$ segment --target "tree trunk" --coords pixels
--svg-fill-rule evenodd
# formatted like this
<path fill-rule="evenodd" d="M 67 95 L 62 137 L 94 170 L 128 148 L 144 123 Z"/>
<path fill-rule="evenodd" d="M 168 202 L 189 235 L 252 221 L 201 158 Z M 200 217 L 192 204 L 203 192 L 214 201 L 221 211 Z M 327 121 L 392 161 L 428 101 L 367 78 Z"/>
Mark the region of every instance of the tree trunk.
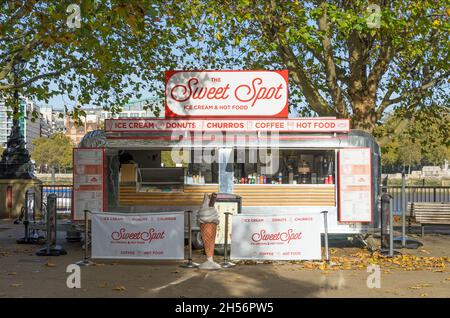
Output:
<path fill-rule="evenodd" d="M 365 96 L 360 97 L 356 95 L 352 100 L 352 106 L 353 114 L 351 120 L 351 125 L 353 129 L 359 129 L 367 132 L 372 133 L 376 126 L 377 120 L 378 120 L 376 111 L 375 102 L 371 97 Z"/>

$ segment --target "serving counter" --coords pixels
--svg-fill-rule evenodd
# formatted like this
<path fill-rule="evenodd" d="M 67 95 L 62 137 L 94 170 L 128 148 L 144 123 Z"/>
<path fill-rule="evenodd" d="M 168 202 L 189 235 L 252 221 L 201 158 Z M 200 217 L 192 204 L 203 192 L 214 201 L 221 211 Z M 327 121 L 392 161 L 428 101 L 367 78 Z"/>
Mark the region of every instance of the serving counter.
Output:
<path fill-rule="evenodd" d="M 242 196 L 242 206 L 336 206 L 335 185 L 331 184 L 325 185 L 243 185 L 234 185 L 234 194 Z M 218 192 L 219 188 L 218 184 L 204 185 L 195 185 L 185 184 L 183 188 L 183 192 L 169 192 L 165 193 L 137 192 L 136 187 L 120 185 L 120 204 L 125 206 L 134 205 L 143 205 L 164 206 L 168 205 L 181 206 L 200 206 L 204 193 Z"/>

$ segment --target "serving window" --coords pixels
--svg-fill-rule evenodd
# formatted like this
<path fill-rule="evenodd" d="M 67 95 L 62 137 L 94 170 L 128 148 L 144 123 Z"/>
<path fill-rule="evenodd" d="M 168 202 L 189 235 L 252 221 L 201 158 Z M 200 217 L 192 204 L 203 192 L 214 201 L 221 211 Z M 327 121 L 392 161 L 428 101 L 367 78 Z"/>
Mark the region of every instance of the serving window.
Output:
<path fill-rule="evenodd" d="M 270 150 L 262 149 L 237 149 L 234 153 L 233 163 L 234 169 L 234 184 L 335 184 L 335 150 L 314 150 L 292 149 L 275 149 Z"/>

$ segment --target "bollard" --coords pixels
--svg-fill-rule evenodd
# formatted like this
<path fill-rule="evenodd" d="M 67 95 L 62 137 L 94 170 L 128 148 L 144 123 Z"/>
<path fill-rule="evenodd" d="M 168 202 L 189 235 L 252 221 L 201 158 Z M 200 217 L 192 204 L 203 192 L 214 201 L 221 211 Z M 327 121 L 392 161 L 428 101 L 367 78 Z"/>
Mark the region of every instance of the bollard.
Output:
<path fill-rule="evenodd" d="M 393 230 L 393 199 L 391 196 L 389 206 L 390 204 L 390 208 L 389 219 L 390 217 L 389 226 L 389 256 L 392 257 L 394 256 L 394 249 Z"/>
<path fill-rule="evenodd" d="M 405 189 L 406 183 L 406 178 L 404 169 L 403 168 L 402 175 L 402 191 L 401 195 L 402 215 L 402 236 L 401 240 L 402 240 L 401 244 L 402 248 L 406 248 L 406 227 L 405 229 L 406 223 L 406 187 Z"/>
<path fill-rule="evenodd" d="M 400 253 L 394 250 L 393 221 L 393 197 L 386 193 L 382 195 L 381 202 L 381 251 L 380 249 L 381 254 L 389 257 L 393 257 L 395 255 L 399 255 Z"/>
<path fill-rule="evenodd" d="M 330 261 L 329 254 L 328 237 L 328 226 L 327 217 L 328 211 L 323 211 L 321 212 L 324 216 L 324 233 L 325 251 L 325 259 L 328 264 Z"/>
<path fill-rule="evenodd" d="M 229 232 L 228 234 L 229 228 L 229 216 L 233 213 L 229 212 L 225 212 L 225 229 L 224 248 L 224 261 L 221 265 L 222 268 L 229 268 L 235 266 L 235 264 L 229 261 L 228 250 L 228 240 Z"/>
<path fill-rule="evenodd" d="M 84 259 L 75 263 L 78 265 L 81 266 L 90 266 L 95 265 L 95 262 L 91 261 L 89 258 L 89 228 L 88 230 L 89 225 L 88 216 L 89 210 L 84 210 L 84 215 L 85 223 L 84 225 L 85 229 L 84 233 L 85 237 L 85 243 L 84 241 L 85 248 L 84 255 Z"/>
<path fill-rule="evenodd" d="M 35 255 L 42 256 L 58 256 L 68 254 L 62 247 L 57 245 L 57 239 L 56 241 L 57 233 L 57 198 L 56 194 L 52 193 L 47 198 L 47 209 L 48 209 L 46 217 L 46 230 L 47 234 L 46 243 L 46 248 L 40 249 Z"/>
<path fill-rule="evenodd" d="M 186 268 L 195 268 L 199 266 L 199 264 L 193 262 L 192 259 L 192 235 L 191 216 L 192 212 L 193 211 L 190 210 L 186 211 L 188 220 L 188 248 L 189 246 L 188 255 L 188 259 L 187 263 L 181 265 L 181 267 Z"/>

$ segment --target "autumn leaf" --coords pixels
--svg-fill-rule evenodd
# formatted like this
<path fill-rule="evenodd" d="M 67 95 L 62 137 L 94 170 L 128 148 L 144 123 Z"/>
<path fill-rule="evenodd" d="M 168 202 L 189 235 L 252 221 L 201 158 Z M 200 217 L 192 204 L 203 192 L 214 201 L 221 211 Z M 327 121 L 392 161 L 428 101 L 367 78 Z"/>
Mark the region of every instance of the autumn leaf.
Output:
<path fill-rule="evenodd" d="M 17 273 L 15 272 L 11 272 L 7 274 L 10 276 L 17 275 Z"/>
<path fill-rule="evenodd" d="M 423 293 L 419 296 L 424 297 L 428 297 L 428 294 L 427 293 Z"/>
<path fill-rule="evenodd" d="M 114 289 L 116 291 L 124 291 L 126 290 L 125 286 L 121 285 L 117 285 Z"/>
<path fill-rule="evenodd" d="M 52 263 L 50 261 L 45 264 L 47 267 L 56 267 L 56 264 Z"/>
<path fill-rule="evenodd" d="M 20 287 L 24 285 L 20 283 L 14 283 L 9 285 L 11 286 L 9 287 Z"/>
<path fill-rule="evenodd" d="M 97 287 L 101 288 L 105 288 L 109 285 L 108 284 L 107 282 L 104 282 L 102 283 Z"/>

